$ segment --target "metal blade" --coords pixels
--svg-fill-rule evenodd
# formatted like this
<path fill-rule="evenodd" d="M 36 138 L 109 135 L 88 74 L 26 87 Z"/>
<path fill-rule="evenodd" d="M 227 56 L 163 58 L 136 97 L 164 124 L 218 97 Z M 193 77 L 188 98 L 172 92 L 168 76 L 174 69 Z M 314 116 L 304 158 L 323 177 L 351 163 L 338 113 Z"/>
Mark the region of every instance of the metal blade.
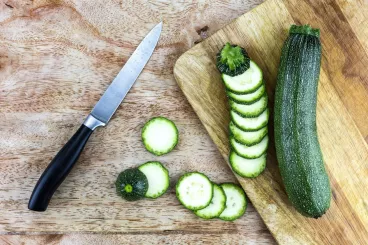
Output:
<path fill-rule="evenodd" d="M 106 124 L 107 124 L 110 119 L 123 100 L 130 89 L 136 80 L 151 56 L 156 46 L 159 39 L 162 28 L 162 22 L 161 22 L 155 26 L 142 41 L 125 64 L 124 66 L 107 89 L 103 95 L 92 110 L 91 115 Z"/>

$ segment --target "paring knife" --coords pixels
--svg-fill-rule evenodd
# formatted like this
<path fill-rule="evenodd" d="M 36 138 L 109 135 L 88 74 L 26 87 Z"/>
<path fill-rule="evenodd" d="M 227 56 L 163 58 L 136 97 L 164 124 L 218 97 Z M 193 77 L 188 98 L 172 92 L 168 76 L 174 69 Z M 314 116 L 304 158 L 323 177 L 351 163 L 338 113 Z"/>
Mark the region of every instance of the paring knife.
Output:
<path fill-rule="evenodd" d="M 92 132 L 98 127 L 106 125 L 136 80 L 151 56 L 158 42 L 162 28 L 162 22 L 159 22 L 142 41 L 100 99 L 79 129 L 63 147 L 54 158 L 45 170 L 38 181 L 33 191 L 29 201 L 28 208 L 34 211 L 45 211 L 53 194 L 69 173 L 79 157 Z"/>

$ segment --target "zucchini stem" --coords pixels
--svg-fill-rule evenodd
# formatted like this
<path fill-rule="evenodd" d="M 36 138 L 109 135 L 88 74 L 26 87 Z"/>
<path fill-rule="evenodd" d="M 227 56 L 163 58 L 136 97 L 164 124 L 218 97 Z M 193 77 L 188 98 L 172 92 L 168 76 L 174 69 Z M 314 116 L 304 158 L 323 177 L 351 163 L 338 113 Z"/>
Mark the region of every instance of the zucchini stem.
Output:
<path fill-rule="evenodd" d="M 303 25 L 299 26 L 295 25 L 292 25 L 289 30 L 289 33 L 292 34 L 301 34 L 314 36 L 318 38 L 320 38 L 320 30 L 318 29 L 314 29 L 309 25 Z"/>
<path fill-rule="evenodd" d="M 220 73 L 225 74 L 231 76 L 236 76 L 241 74 L 248 70 L 250 66 L 250 60 L 245 50 L 239 46 L 235 45 L 231 45 L 230 43 L 226 43 L 217 55 L 217 66 L 220 72 Z"/>

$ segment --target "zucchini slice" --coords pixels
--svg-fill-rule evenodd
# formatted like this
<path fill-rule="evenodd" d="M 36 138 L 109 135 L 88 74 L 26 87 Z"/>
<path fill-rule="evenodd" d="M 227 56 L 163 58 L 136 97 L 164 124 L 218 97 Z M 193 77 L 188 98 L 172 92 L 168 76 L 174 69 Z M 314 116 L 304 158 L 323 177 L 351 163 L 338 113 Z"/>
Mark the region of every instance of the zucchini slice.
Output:
<path fill-rule="evenodd" d="M 168 170 L 159 162 L 157 161 L 151 161 L 145 163 L 138 167 L 139 170 L 145 174 L 148 180 L 148 189 L 145 195 L 145 197 L 150 198 L 156 198 L 162 195 L 166 192 L 169 187 L 169 182 L 170 182 Z"/>
<path fill-rule="evenodd" d="M 248 69 L 246 71 L 239 75 L 235 76 L 230 76 L 223 73 L 222 76 L 225 86 L 229 91 L 234 93 L 237 94 L 246 94 L 254 92 L 258 88 L 262 85 L 262 83 L 263 75 L 261 70 L 251 59 L 250 61 L 250 65 Z"/>
<path fill-rule="evenodd" d="M 230 129 L 230 133 L 235 139 L 237 141 L 248 146 L 250 146 L 254 145 L 258 143 L 268 134 L 268 130 L 267 126 L 264 127 L 256 131 L 244 131 L 239 128 L 232 122 L 230 122 L 229 127 Z"/>
<path fill-rule="evenodd" d="M 189 172 L 180 177 L 176 185 L 176 195 L 178 199 L 187 209 L 192 210 L 197 210 L 202 209 L 208 206 L 212 200 L 213 194 L 213 184 L 206 175 L 198 172 Z"/>
<path fill-rule="evenodd" d="M 218 184 L 213 184 L 214 191 L 213 196 L 211 202 L 208 206 L 203 209 L 198 210 L 193 212 L 196 214 L 196 215 L 204 219 L 210 219 L 218 217 L 223 211 L 226 207 L 226 196 L 224 191 L 221 186 L 217 185 Z"/>
<path fill-rule="evenodd" d="M 252 178 L 256 177 L 261 174 L 264 170 L 266 166 L 266 158 L 267 154 L 265 153 L 258 158 L 252 159 L 243 158 L 235 153 L 237 152 L 231 151 L 229 157 L 229 161 L 232 168 L 237 174 L 243 177 Z"/>
<path fill-rule="evenodd" d="M 256 117 L 249 118 L 245 118 L 239 115 L 239 114 L 232 110 L 230 112 L 231 119 L 232 121 L 236 126 L 244 131 L 255 131 L 260 129 L 266 126 L 268 122 L 269 118 L 269 110 L 267 107 L 261 114 Z"/>
<path fill-rule="evenodd" d="M 230 143 L 234 151 L 240 156 L 249 159 L 254 159 L 259 157 L 267 151 L 268 143 L 269 139 L 267 134 L 262 140 L 261 142 L 255 145 L 251 146 L 247 146 L 237 142 L 231 135 L 230 139 Z"/>
<path fill-rule="evenodd" d="M 259 88 L 252 93 L 240 95 L 239 94 L 235 94 L 229 91 L 227 91 L 227 95 L 229 99 L 239 104 L 251 104 L 255 102 L 260 99 L 261 99 L 262 96 L 266 91 L 264 84 L 262 84 Z"/>
<path fill-rule="evenodd" d="M 231 183 L 224 183 L 220 185 L 223 189 L 225 193 L 226 197 L 226 207 L 219 217 L 220 219 L 228 221 L 232 221 L 237 219 L 241 217 L 245 212 L 246 211 L 247 203 L 245 193 L 243 189 L 239 186 L 235 184 Z"/>
<path fill-rule="evenodd" d="M 268 98 L 266 92 L 261 98 L 261 99 L 251 104 L 239 104 L 233 101 L 229 101 L 231 109 L 238 113 L 239 114 L 244 117 L 255 117 L 259 115 L 267 108 Z"/>
<path fill-rule="evenodd" d="M 159 156 L 168 153 L 173 150 L 173 148 L 177 145 L 178 139 L 178 131 L 176 125 L 170 120 L 164 117 L 154 117 L 147 122 L 144 126 L 142 130 L 142 140 L 144 145 L 147 150 L 155 155 Z"/>
<path fill-rule="evenodd" d="M 140 169 L 134 168 L 130 168 L 132 169 L 127 169 L 122 172 L 119 174 L 115 183 L 116 190 L 117 194 L 121 196 L 123 198 L 128 201 L 135 201 L 144 198 L 146 193 L 148 189 L 148 180 L 144 173 L 139 170 Z"/>

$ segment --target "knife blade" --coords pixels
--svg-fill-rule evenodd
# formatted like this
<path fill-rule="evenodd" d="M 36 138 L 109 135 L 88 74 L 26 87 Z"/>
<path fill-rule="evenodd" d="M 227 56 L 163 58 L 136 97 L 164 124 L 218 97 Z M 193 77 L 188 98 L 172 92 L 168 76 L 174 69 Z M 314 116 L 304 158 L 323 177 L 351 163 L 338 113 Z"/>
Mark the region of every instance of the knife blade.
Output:
<path fill-rule="evenodd" d="M 92 116 L 105 123 L 107 123 L 118 107 L 143 69 L 148 60 L 152 54 L 160 35 L 162 28 L 162 22 L 153 28 L 147 36 L 142 41 L 129 59 L 100 99 L 93 109 L 91 113 Z"/>
<path fill-rule="evenodd" d="M 93 131 L 98 127 L 106 125 L 109 121 L 135 82 L 151 56 L 158 42 L 162 28 L 162 21 L 153 28 L 141 42 L 115 78 L 104 93 L 84 122 L 78 130 L 56 155 L 42 174 L 37 183 L 31 195 L 28 205 L 29 209 L 35 211 L 45 211 L 54 193 L 59 186 L 65 179 L 77 161 L 84 147 Z"/>

